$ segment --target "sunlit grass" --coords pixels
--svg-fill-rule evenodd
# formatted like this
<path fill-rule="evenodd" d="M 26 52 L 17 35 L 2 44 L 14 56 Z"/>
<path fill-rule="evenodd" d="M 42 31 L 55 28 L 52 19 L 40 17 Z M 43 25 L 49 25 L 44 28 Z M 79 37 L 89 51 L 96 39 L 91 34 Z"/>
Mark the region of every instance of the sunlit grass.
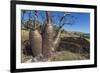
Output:
<path fill-rule="evenodd" d="M 62 61 L 67 60 L 65 61 L 70 60 L 82 60 L 87 59 L 83 56 L 82 55 L 82 54 L 77 53 L 73 53 L 69 51 L 62 51 L 64 52 L 60 52 L 62 53 L 55 56 L 53 56 L 49 59 L 52 61 Z"/>
<path fill-rule="evenodd" d="M 90 42 L 90 39 L 88 38 L 84 38 L 89 42 Z"/>
<path fill-rule="evenodd" d="M 27 30 L 21 30 L 21 41 L 24 42 L 24 41 L 29 39 L 29 31 Z"/>

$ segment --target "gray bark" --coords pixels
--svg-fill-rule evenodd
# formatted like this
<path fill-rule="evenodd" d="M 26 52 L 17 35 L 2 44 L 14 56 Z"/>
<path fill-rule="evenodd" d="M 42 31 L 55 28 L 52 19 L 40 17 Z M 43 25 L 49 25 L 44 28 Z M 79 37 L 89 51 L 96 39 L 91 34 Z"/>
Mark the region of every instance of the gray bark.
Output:
<path fill-rule="evenodd" d="M 43 39 L 42 46 L 43 52 L 42 50 L 44 58 L 48 58 L 51 57 L 53 48 L 53 38 L 52 34 L 55 33 L 53 31 L 53 27 L 51 23 L 51 19 L 48 12 L 46 12 L 47 22 L 44 26 L 44 31 L 42 35 L 42 41 Z"/>
<path fill-rule="evenodd" d="M 60 40 L 61 30 L 59 30 L 56 34 L 55 39 L 54 37 L 53 46 L 55 52 L 59 46 Z"/>
<path fill-rule="evenodd" d="M 41 56 L 42 54 L 42 38 L 39 32 L 37 31 L 39 30 L 30 30 L 29 35 L 30 47 L 31 45 L 33 55 L 36 57 L 37 56 Z"/>

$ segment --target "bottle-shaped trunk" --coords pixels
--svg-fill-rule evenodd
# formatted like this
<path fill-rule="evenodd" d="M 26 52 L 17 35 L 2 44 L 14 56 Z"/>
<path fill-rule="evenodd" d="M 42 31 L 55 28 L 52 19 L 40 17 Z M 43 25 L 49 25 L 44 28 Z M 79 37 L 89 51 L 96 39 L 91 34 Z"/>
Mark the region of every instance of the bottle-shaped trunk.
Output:
<path fill-rule="evenodd" d="M 50 16 L 49 17 L 48 13 L 46 13 L 47 15 L 47 22 L 44 27 L 44 31 L 42 35 L 42 41 L 43 39 L 42 46 L 43 52 L 42 50 L 44 58 L 48 58 L 51 57 L 52 53 L 52 48 L 53 50 L 52 46 L 53 48 L 53 25 L 52 27 Z"/>
<path fill-rule="evenodd" d="M 40 56 L 41 56 L 42 52 L 42 38 L 39 32 L 37 31 L 39 30 L 30 30 L 29 34 L 29 38 L 31 49 L 32 47 L 32 52 L 35 57 Z"/>
<path fill-rule="evenodd" d="M 42 36 L 43 44 L 43 56 L 47 58 L 51 56 L 52 54 L 53 41 L 53 35 L 52 37 L 53 31 L 53 27 L 50 25 L 46 25 L 45 27 L 45 31 L 43 33 L 43 38 Z"/>

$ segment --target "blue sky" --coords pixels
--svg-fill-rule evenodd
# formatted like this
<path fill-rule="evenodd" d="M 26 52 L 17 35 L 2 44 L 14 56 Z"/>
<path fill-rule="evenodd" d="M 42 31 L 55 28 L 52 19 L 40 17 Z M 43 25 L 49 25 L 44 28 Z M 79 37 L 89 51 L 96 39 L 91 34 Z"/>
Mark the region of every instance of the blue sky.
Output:
<path fill-rule="evenodd" d="M 67 30 L 72 31 L 76 31 L 89 33 L 90 31 L 90 13 L 80 13 L 75 12 L 71 13 L 71 14 L 76 17 L 75 23 L 73 25 L 69 26 L 68 26 L 63 27 Z"/>
<path fill-rule="evenodd" d="M 71 21 L 73 22 L 71 24 L 73 25 L 67 25 L 67 24 L 63 26 L 64 29 L 68 31 L 72 31 L 81 32 L 90 33 L 90 13 L 84 13 L 80 12 L 82 13 L 76 12 L 68 12 L 71 14 L 66 16 L 64 21 L 68 21 L 66 20 Z M 53 18 L 52 21 L 53 24 L 58 25 L 60 18 L 58 17 L 60 17 L 65 13 L 63 12 L 57 12 L 54 11 L 50 12 L 50 14 L 52 17 Z M 38 20 L 40 21 L 44 21 L 46 19 L 45 12 L 46 11 L 39 11 L 38 16 Z M 24 19 L 26 22 L 29 18 L 28 13 L 26 13 L 24 17 Z M 35 11 L 31 12 L 31 16 L 34 16 L 34 12 Z M 41 16 L 42 14 L 42 18 Z"/>

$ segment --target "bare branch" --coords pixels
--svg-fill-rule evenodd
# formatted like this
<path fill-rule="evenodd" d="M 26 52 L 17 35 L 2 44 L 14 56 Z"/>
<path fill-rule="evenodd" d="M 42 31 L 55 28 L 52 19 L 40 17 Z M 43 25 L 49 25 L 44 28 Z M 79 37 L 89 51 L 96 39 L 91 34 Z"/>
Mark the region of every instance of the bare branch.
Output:
<path fill-rule="evenodd" d="M 36 20 L 37 20 L 38 16 L 37 14 L 38 12 L 36 10 L 34 11 Z"/>
<path fill-rule="evenodd" d="M 66 20 L 65 17 L 66 17 L 67 13 L 65 13 L 62 17 L 60 21 L 60 26 L 59 27 L 58 31 L 61 30 L 62 27 L 67 24 L 68 25 L 72 25 L 74 21 L 73 18 L 75 17 L 71 16 L 71 19 Z M 62 22 L 63 20 L 63 23 L 61 23 Z M 69 12 L 68 14 L 70 14 Z M 64 19 L 65 19 L 65 20 L 64 20 Z"/>
<path fill-rule="evenodd" d="M 46 16 L 48 24 L 49 23 L 51 23 L 51 19 L 50 12 L 46 11 Z"/>
<path fill-rule="evenodd" d="M 66 16 L 66 15 L 70 15 L 71 14 L 67 12 L 65 13 L 64 14 L 61 18 L 59 22 L 59 25 L 62 21 Z"/>
<path fill-rule="evenodd" d="M 24 24 L 24 16 L 26 12 L 25 10 L 22 10 L 21 22 L 21 24 Z"/>

